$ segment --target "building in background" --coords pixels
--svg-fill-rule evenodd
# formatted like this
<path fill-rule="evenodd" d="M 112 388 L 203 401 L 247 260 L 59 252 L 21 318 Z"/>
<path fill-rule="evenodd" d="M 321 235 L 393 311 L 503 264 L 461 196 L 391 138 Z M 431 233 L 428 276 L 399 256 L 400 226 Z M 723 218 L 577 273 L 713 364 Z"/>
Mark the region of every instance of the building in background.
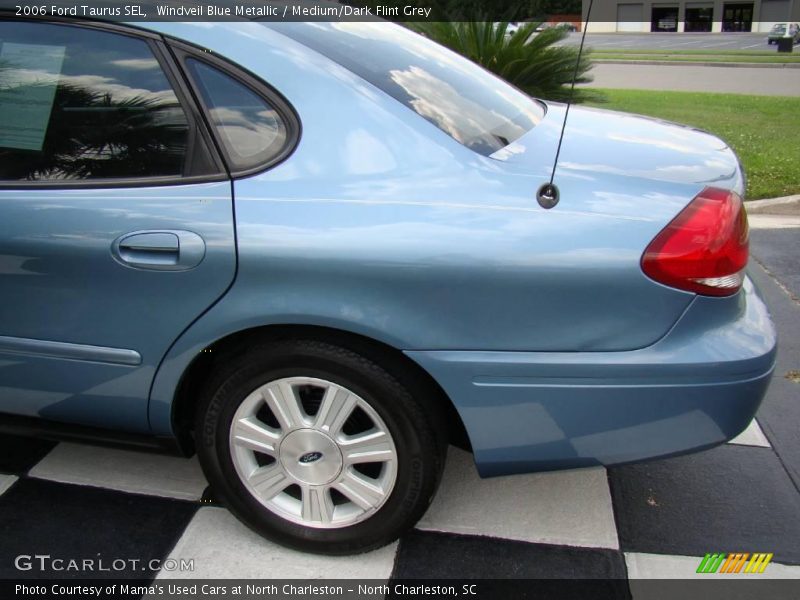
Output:
<path fill-rule="evenodd" d="M 767 32 L 776 22 L 800 22 L 800 0 L 673 0 L 594 0 L 589 32 L 763 32 Z M 583 19 L 585 23 L 590 0 L 583 0 Z"/>

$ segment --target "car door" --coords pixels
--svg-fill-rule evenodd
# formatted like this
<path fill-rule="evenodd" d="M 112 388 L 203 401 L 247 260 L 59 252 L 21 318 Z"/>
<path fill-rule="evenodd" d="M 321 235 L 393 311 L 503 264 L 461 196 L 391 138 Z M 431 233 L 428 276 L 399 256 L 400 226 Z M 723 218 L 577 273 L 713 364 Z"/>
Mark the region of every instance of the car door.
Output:
<path fill-rule="evenodd" d="M 136 432 L 148 432 L 147 403 L 153 375 L 173 341 L 226 291 L 235 276 L 236 262 L 231 184 L 196 108 L 158 36 L 119 27 L 0 20 L 0 414 L 28 417 Z"/>

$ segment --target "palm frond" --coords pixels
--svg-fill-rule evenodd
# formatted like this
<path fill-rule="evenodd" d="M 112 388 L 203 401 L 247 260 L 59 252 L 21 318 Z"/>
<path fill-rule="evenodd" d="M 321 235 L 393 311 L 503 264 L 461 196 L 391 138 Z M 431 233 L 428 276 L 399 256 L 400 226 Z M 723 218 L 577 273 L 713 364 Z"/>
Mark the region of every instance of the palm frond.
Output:
<path fill-rule="evenodd" d="M 559 28 L 550 28 L 540 32 L 535 31 L 540 24 L 536 22 L 523 23 L 513 34 L 508 34 L 509 22 L 470 21 L 466 22 L 430 22 L 409 24 L 421 34 L 459 53 L 499 76 L 531 96 L 554 101 L 567 101 L 572 93 L 573 102 L 602 101 L 604 97 L 599 92 L 579 86 L 571 91 L 573 78 L 578 85 L 592 82 L 590 51 L 585 50 L 579 58 L 578 48 L 556 45 L 568 35 L 566 30 Z"/>

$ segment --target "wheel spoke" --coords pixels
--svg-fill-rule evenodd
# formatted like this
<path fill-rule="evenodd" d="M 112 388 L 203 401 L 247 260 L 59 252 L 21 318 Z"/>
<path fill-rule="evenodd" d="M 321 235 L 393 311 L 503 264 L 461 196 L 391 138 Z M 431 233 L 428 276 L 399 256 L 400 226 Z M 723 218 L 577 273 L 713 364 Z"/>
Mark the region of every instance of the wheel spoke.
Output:
<path fill-rule="evenodd" d="M 389 437 L 386 432 L 373 430 L 354 436 L 339 440 L 339 445 L 342 452 L 344 463 L 349 465 L 361 463 L 384 462 L 395 458 L 395 451 Z"/>
<path fill-rule="evenodd" d="M 324 431 L 330 435 L 334 435 L 339 432 L 357 405 L 357 399 L 354 395 L 343 389 L 336 386 L 330 386 L 326 390 L 315 419 L 314 427 Z"/>
<path fill-rule="evenodd" d="M 278 464 L 267 467 L 262 467 L 256 470 L 250 477 L 248 481 L 259 495 L 264 499 L 271 499 L 288 487 L 292 482 L 287 476 L 283 468 Z"/>
<path fill-rule="evenodd" d="M 364 510 L 369 510 L 379 505 L 384 498 L 385 494 L 384 490 L 374 481 L 350 468 L 346 470 L 344 478 L 335 485 L 335 488 L 343 494 L 349 499 Z"/>
<path fill-rule="evenodd" d="M 262 453 L 275 457 L 276 455 L 276 446 L 280 438 L 280 434 L 270 429 L 254 417 L 246 417 L 238 420 L 234 423 L 232 435 L 234 444 Z"/>
<path fill-rule="evenodd" d="M 328 489 L 322 487 L 310 486 L 301 486 L 302 498 L 302 517 L 305 521 L 309 521 L 326 524 L 330 523 L 333 517 L 334 507 L 332 498 Z"/>
<path fill-rule="evenodd" d="M 264 396 L 266 402 L 281 426 L 283 433 L 285 433 L 292 429 L 298 428 L 304 426 L 306 417 L 297 395 L 293 387 L 285 381 L 279 381 L 274 384 L 269 385 L 266 389 Z"/>
<path fill-rule="evenodd" d="M 230 422 L 228 448 L 236 472 L 247 491 L 267 509 L 282 519 L 308 528 L 335 529 L 366 521 L 383 506 L 395 488 L 398 470 L 399 456 L 392 434 L 375 407 L 355 392 L 329 380 L 307 375 L 296 375 L 262 383 L 243 398 Z"/>

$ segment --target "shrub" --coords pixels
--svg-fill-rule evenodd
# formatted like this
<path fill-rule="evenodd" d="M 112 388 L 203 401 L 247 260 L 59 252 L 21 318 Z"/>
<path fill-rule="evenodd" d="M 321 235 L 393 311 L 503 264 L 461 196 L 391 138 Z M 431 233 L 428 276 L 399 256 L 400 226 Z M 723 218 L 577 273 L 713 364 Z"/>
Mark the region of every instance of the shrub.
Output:
<path fill-rule="evenodd" d="M 459 53 L 496 74 L 531 96 L 556 101 L 565 101 L 569 99 L 573 76 L 578 84 L 591 82 L 593 78 L 587 74 L 592 67 L 588 49 L 584 50 L 576 70 L 579 51 L 577 47 L 554 45 L 567 36 L 568 32 L 562 28 L 548 28 L 541 32 L 534 32 L 539 23 L 530 22 L 524 23 L 515 31 L 508 35 L 509 22 L 498 23 L 473 21 L 469 22 L 427 22 L 410 24 L 413 28 L 427 37 Z M 575 87 L 573 102 L 602 101 L 604 97 L 599 92 L 581 87 Z"/>

